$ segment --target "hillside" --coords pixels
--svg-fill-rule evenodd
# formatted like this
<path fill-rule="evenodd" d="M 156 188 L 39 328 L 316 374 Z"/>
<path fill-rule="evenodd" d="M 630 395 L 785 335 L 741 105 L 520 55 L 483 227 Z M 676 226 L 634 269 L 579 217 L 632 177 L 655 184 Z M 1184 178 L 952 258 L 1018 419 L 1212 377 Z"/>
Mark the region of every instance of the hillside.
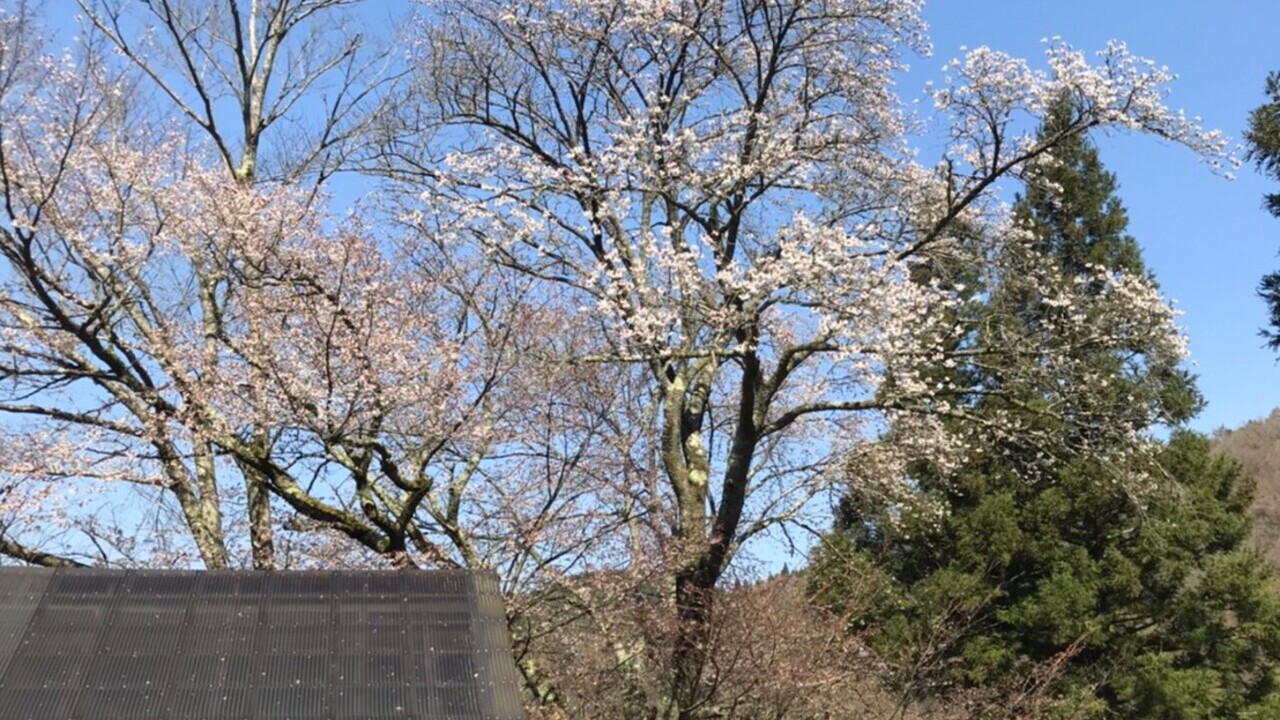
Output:
<path fill-rule="evenodd" d="M 1239 461 L 1256 480 L 1257 486 L 1254 504 L 1254 539 L 1258 547 L 1265 551 L 1272 564 L 1280 568 L 1280 409 L 1276 409 L 1267 418 L 1252 421 L 1234 430 L 1220 430 L 1214 433 L 1214 441 L 1223 452 Z"/>

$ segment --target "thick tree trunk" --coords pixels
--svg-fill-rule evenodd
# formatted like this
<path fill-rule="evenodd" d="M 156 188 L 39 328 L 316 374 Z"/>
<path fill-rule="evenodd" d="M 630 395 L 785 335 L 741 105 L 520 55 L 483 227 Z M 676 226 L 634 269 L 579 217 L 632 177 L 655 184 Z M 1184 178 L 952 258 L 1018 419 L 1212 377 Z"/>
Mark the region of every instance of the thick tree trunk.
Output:
<path fill-rule="evenodd" d="M 710 624 L 713 600 L 714 582 L 700 576 L 696 570 L 678 575 L 676 581 L 676 596 L 678 627 L 671 659 L 672 682 L 671 691 L 671 702 L 665 714 L 666 718 L 684 720 L 695 717 L 702 698 L 701 688 L 711 631 Z"/>
<path fill-rule="evenodd" d="M 744 361 L 735 430 L 725 468 L 718 510 L 708 529 L 706 525 L 706 483 L 701 485 L 695 520 L 698 524 L 698 551 L 676 575 L 675 588 L 678 625 L 676 641 L 672 654 L 672 697 L 667 716 L 687 720 L 697 716 L 704 699 L 702 689 L 704 671 L 709 659 L 716 588 L 731 557 L 746 497 L 752 462 L 760 438 L 759 427 L 763 414 L 759 400 L 761 381 L 760 363 L 753 354 L 748 354 Z M 690 527 L 682 521 L 682 530 L 688 535 Z"/>

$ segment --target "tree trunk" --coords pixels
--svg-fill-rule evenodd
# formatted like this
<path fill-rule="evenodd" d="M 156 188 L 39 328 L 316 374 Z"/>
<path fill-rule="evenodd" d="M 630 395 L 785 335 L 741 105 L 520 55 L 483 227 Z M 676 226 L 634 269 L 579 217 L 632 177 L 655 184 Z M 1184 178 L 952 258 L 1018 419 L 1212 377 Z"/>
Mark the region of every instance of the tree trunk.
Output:
<path fill-rule="evenodd" d="M 276 566 L 274 551 L 273 530 L 271 523 L 270 504 L 270 495 L 262 478 L 251 475 L 245 475 L 245 480 L 248 508 L 250 539 L 253 568 L 257 570 L 275 570 Z"/>
<path fill-rule="evenodd" d="M 744 359 L 735 430 L 724 474 L 719 507 L 710 529 L 705 527 L 706 485 L 702 484 L 699 507 L 701 544 L 695 557 L 676 574 L 675 587 L 678 628 L 672 655 L 672 698 L 666 716 L 687 720 L 696 716 L 702 703 L 702 678 L 711 650 L 713 605 L 718 582 L 730 560 L 745 502 L 752 461 L 760 438 L 758 426 L 763 414 L 758 401 L 761 375 L 759 360 L 749 353 Z M 685 533 L 690 531 L 681 523 Z"/>

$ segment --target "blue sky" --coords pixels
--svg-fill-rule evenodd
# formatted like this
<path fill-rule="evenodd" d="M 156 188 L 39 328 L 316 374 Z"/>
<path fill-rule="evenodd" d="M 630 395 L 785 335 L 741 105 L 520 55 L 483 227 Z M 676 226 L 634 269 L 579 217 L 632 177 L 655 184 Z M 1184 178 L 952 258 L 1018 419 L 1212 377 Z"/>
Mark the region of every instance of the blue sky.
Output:
<path fill-rule="evenodd" d="M 1220 426 L 1234 427 L 1280 407 L 1280 367 L 1275 354 L 1263 348 L 1256 331 L 1265 323 L 1266 309 L 1253 292 L 1262 273 L 1280 267 L 1280 222 L 1261 210 L 1261 194 L 1280 188 L 1247 166 L 1230 182 L 1214 175 L 1189 152 L 1148 138 L 1119 136 L 1099 138 L 1103 163 L 1118 176 L 1121 197 L 1130 215 L 1130 231 L 1143 247 L 1146 260 L 1168 297 L 1177 299 L 1208 408 L 1191 425 L 1205 432 Z M 1261 103 L 1263 80 L 1268 70 L 1280 70 L 1280 3 L 1275 0 L 1074 0 L 1066 3 L 1029 0 L 933 0 L 924 6 L 935 56 L 914 62 L 920 66 L 900 88 L 904 100 L 915 97 L 924 80 L 964 47 L 987 46 L 1033 60 L 1042 56 L 1042 38 L 1056 35 L 1077 48 L 1092 52 L 1111 39 L 1125 40 L 1131 51 L 1167 66 L 1179 75 L 1168 102 L 1239 140 L 1251 109 Z"/>

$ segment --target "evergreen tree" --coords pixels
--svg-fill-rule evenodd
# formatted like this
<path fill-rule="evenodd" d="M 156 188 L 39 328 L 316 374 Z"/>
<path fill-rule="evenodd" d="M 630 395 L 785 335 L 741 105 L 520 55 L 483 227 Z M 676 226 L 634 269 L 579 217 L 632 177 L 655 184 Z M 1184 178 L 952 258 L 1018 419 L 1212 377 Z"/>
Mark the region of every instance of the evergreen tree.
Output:
<path fill-rule="evenodd" d="M 1266 102 L 1253 110 L 1249 119 L 1249 127 L 1245 136 L 1250 149 L 1250 156 L 1264 172 L 1272 178 L 1280 181 L 1280 72 L 1273 72 L 1267 77 L 1265 85 Z M 1280 270 L 1264 276 L 1258 292 L 1268 303 L 1271 315 L 1268 329 L 1262 331 L 1273 349 L 1280 350 Z M 1280 192 L 1265 195 L 1265 206 L 1273 216 L 1280 218 Z"/>
<path fill-rule="evenodd" d="M 1036 167 L 1027 177 L 1025 193 L 1017 198 L 1013 215 L 1031 237 L 1030 252 L 1055 264 L 1064 282 L 1086 282 L 1096 269 L 1150 278 L 1136 240 L 1127 233 L 1128 217 L 1117 195 L 1117 179 L 1102 166 L 1096 148 L 1086 135 L 1073 135 L 1060 145 L 1050 160 Z M 1102 397 L 1081 397 L 1077 400 L 1105 404 L 1110 411 L 1131 405 L 1130 423 L 1137 428 L 1151 423 L 1178 424 L 1192 417 L 1203 405 L 1191 375 L 1181 365 L 1181 358 L 1157 356 L 1149 347 L 1130 347 L 1121 352 L 1103 351 L 1077 354 L 1077 373 L 1083 368 L 1113 378 L 1112 392 Z M 1012 276 L 1001 278 L 985 300 L 987 315 L 1018 327 L 1006 327 L 997 322 L 981 323 L 988 333 L 978 343 L 998 349 L 1010 334 L 1052 334 L 1056 329 L 1042 321 L 1045 316 L 1061 311 L 1043 302 L 1036 278 Z M 1070 98 L 1063 98 L 1051 109 L 1039 134 L 1050 137 L 1073 125 L 1077 113 Z M 1020 402 L 1028 402 L 1039 392 L 1037 388 L 1019 387 L 996 366 L 985 381 L 1007 392 L 1020 393 Z M 1062 413 L 1074 433 L 1087 432 L 1088 415 Z"/>
<path fill-rule="evenodd" d="M 1137 243 L 1127 232 L 1128 217 L 1117 195 L 1116 177 L 1104 169 L 1095 149 L 1084 135 L 1076 135 L 1055 149 L 1052 160 L 1028 178 L 1025 194 L 1019 197 L 1014 209 L 1015 218 L 1033 230 L 1037 252 L 1058 260 L 1064 274 L 1082 274 L 1088 265 L 1096 265 L 1134 274 L 1147 273 Z M 1041 131 L 1041 135 L 1051 134 L 1071 125 L 1073 111 L 1071 101 L 1063 100 L 1054 107 Z"/>
<path fill-rule="evenodd" d="M 817 602 L 852 615 L 870 634 L 872 647 L 892 668 L 902 694 L 920 699 L 942 694 L 976 717 L 1048 717 L 1196 720 L 1280 717 L 1272 665 L 1280 653 L 1280 614 L 1268 590 L 1266 565 L 1246 547 L 1252 484 L 1236 464 L 1214 454 L 1205 438 L 1177 429 L 1155 455 L 1110 456 L 1092 443 L 1089 412 L 1043 413 L 1030 430 L 1035 442 L 997 439 L 980 449 L 961 470 L 941 476 L 924 467 L 911 474 L 917 493 L 946 509 L 941 517 L 865 493 L 851 492 L 843 501 L 836 528 L 815 554 L 809 581 Z M 1053 260 L 1067 281 L 1090 277 L 1090 267 L 1135 274 L 1146 272 L 1117 197 L 1115 177 L 1103 169 L 1093 144 L 1083 137 L 1065 143 L 1031 178 L 1015 210 L 1037 253 Z M 1082 353 L 1074 371 L 1105 373 L 1114 380 L 1112 396 L 1089 401 L 1134 405 L 1136 423 L 1175 425 L 1194 414 L 1200 405 L 1191 376 L 1172 362 L 1129 347 L 1126 352 Z M 1054 331 L 1036 285 L 1011 276 L 975 295 L 974 300 L 991 319 L 974 342 L 980 346 Z M 971 381 L 995 390 L 970 409 L 977 414 L 1036 406 L 1037 390 L 996 366 L 969 370 Z M 1047 135 L 1070 123 L 1074 108 L 1064 99 L 1040 130 Z M 1051 437 L 1066 453 L 1044 465 L 1041 439 Z"/>

